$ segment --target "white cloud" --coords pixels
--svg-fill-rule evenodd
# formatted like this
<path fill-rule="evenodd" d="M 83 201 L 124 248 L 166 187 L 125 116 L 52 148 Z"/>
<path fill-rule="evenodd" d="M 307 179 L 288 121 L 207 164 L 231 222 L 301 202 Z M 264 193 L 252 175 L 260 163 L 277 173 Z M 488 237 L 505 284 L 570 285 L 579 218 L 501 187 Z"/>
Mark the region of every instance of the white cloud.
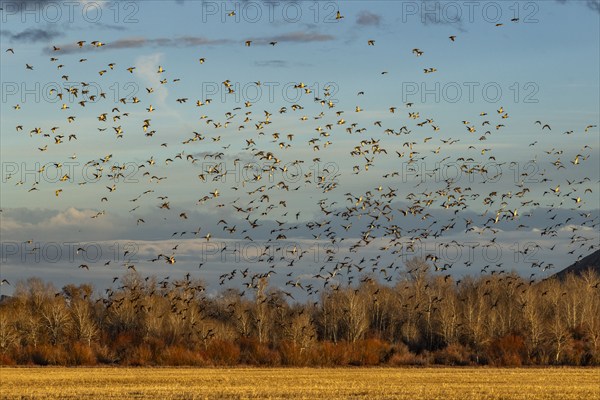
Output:
<path fill-rule="evenodd" d="M 155 91 L 149 95 L 156 101 L 151 100 L 147 103 L 153 105 L 153 107 L 158 108 L 160 107 L 162 113 L 162 108 L 167 108 L 167 100 L 169 93 L 167 86 L 159 82 L 163 79 L 165 79 L 168 68 L 164 67 L 164 53 L 153 53 L 155 54 L 141 56 L 136 59 L 135 64 L 136 69 L 135 73 L 142 78 L 145 83 Z M 159 66 L 163 66 L 166 72 L 158 73 Z"/>

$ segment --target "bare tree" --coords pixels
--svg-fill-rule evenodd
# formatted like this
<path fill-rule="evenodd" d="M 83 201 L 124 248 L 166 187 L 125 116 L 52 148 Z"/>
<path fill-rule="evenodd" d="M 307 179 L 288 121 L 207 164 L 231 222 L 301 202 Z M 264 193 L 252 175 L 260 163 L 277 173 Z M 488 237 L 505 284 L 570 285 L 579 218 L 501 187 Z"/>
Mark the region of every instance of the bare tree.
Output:
<path fill-rule="evenodd" d="M 4 353 L 11 348 L 16 346 L 18 343 L 18 337 L 19 339 L 18 331 L 14 323 L 14 316 L 9 314 L 11 310 L 7 309 L 0 311 L 0 352 Z"/>
<path fill-rule="evenodd" d="M 369 326 L 369 319 L 367 313 L 367 304 L 366 295 L 361 290 L 349 288 L 342 292 L 342 320 L 346 330 L 346 337 L 349 342 L 354 342 L 363 337 Z"/>
<path fill-rule="evenodd" d="M 44 329 L 49 337 L 49 340 L 51 344 L 55 345 L 63 342 L 65 335 L 69 328 L 71 322 L 68 311 L 64 299 L 60 297 L 56 297 L 43 305 L 41 311 L 42 321 Z"/>
<path fill-rule="evenodd" d="M 258 339 L 260 343 L 266 342 L 268 335 L 269 335 L 270 315 L 268 300 L 266 293 L 268 282 L 268 278 L 261 278 L 257 280 L 256 289 L 256 299 L 252 312 L 254 326 L 256 330 Z"/>
<path fill-rule="evenodd" d="M 566 344 L 570 337 L 568 326 L 566 307 L 563 303 L 562 291 L 560 285 L 555 278 L 546 282 L 542 296 L 547 296 L 548 325 L 549 339 L 554 351 L 554 362 L 559 363 Z"/>

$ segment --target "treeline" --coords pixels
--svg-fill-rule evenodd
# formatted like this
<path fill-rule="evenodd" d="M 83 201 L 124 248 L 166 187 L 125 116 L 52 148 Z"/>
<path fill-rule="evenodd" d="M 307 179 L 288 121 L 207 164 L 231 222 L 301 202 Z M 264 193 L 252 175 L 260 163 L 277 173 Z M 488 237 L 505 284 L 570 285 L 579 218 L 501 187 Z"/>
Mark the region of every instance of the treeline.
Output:
<path fill-rule="evenodd" d="M 514 274 L 502 273 L 455 281 L 449 276 L 433 276 L 424 260 L 411 260 L 407 266 L 408 272 L 393 287 L 381 284 L 366 275 L 356 287 L 330 285 L 322 290 L 318 299 L 301 304 L 289 301 L 289 293 L 269 286 L 266 277 L 256 277 L 244 296 L 238 290 L 227 290 L 216 296 L 207 295 L 202 281 L 191 279 L 168 281 L 131 272 L 115 283 L 115 288 L 97 294 L 91 285 L 67 285 L 59 291 L 36 277 L 18 284 L 13 296 L 0 303 L 0 363 L 6 365 L 22 364 L 51 365 L 185 365 L 202 366 L 225 365 L 293 366 L 404 365 L 600 365 L 600 277 L 592 271 L 560 281 L 556 278 L 534 283 Z"/>

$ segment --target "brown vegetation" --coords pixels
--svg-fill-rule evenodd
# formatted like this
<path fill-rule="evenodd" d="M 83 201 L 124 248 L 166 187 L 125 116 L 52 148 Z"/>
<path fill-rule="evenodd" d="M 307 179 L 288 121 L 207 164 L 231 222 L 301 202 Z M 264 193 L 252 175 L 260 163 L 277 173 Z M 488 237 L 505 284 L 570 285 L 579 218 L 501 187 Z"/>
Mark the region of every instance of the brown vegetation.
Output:
<path fill-rule="evenodd" d="M 14 296 L 0 304 L 0 363 L 4 365 L 22 365 L 226 366 L 243 365 L 266 366 L 288 366 L 467 365 L 517 366 L 528 365 L 600 365 L 600 277 L 591 271 L 582 275 L 533 283 L 515 275 L 497 274 L 455 281 L 450 277 L 431 276 L 423 261 L 413 260 L 409 264 L 410 272 L 393 287 L 382 285 L 366 276 L 357 287 L 328 287 L 322 291 L 320 301 L 290 304 L 281 290 L 269 288 L 265 280 L 255 285 L 252 299 L 232 289 L 213 297 L 206 296 L 202 282 L 188 279 L 158 282 L 155 277 L 143 278 L 134 272 L 124 276 L 118 289 L 95 295 L 92 285 L 66 286 L 60 291 L 36 278 L 18 285 Z"/>

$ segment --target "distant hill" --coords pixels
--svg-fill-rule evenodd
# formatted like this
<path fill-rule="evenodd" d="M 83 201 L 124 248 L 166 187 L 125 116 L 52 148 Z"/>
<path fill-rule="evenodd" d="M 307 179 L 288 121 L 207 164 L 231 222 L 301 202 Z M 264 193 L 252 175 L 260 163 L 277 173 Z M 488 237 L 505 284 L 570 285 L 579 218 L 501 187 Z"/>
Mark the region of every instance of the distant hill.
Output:
<path fill-rule="evenodd" d="M 585 257 L 579 261 L 553 275 L 554 276 L 561 280 L 565 279 L 568 273 L 573 273 L 578 276 L 584 271 L 591 268 L 597 273 L 600 274 L 600 250 L 597 251 Z"/>

